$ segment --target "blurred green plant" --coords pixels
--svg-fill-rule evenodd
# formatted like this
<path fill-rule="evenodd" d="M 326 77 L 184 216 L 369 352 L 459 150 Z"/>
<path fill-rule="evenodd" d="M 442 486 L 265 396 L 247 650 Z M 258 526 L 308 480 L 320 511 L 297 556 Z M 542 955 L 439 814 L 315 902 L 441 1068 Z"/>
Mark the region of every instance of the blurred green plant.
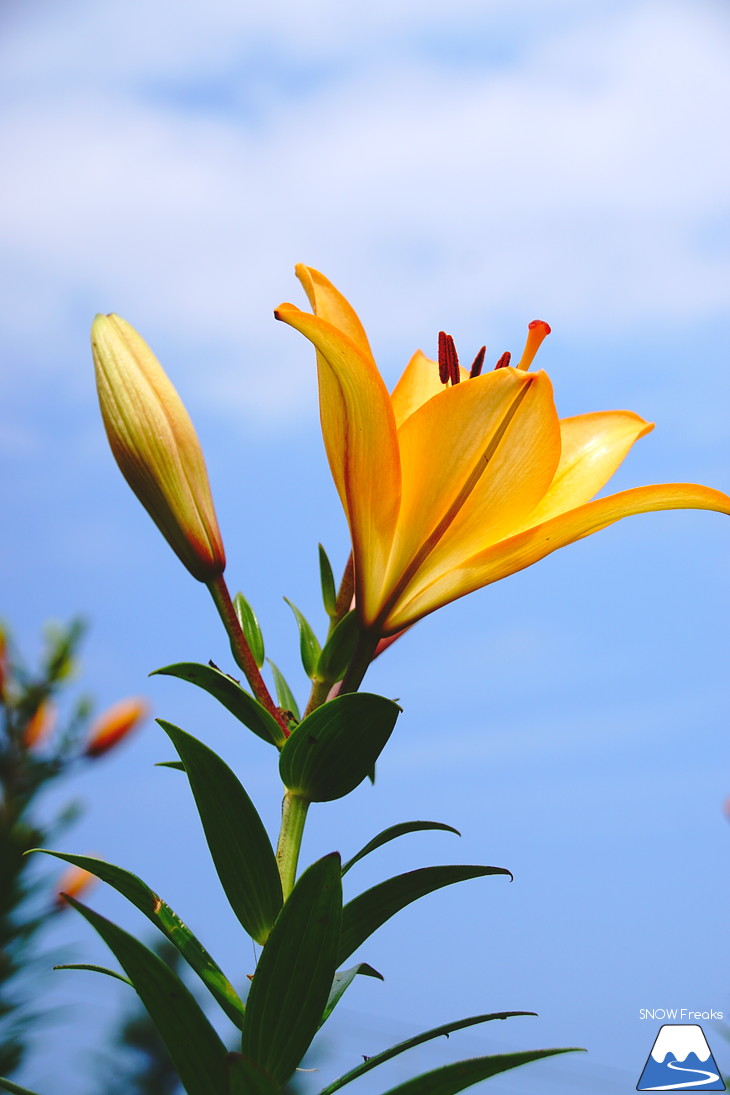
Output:
<path fill-rule="evenodd" d="M 92 702 L 86 695 L 61 705 L 59 693 L 67 689 L 75 673 L 77 653 L 85 628 L 79 619 L 66 626 L 47 625 L 38 668 L 32 669 L 22 659 L 7 625 L 0 626 L 0 1074 L 15 1073 L 28 1051 L 30 1022 L 41 1018 L 33 1002 L 29 975 L 41 930 L 65 904 L 53 900 L 48 874 L 38 874 L 37 865 L 25 854 L 36 845 L 53 840 L 78 816 L 79 807 L 71 802 L 46 819 L 38 808 L 39 793 L 83 762 L 90 762 L 109 751 L 142 720 L 148 706 L 139 698 L 122 701 L 91 722 Z M 92 876 L 78 872 L 64 875 L 59 885 L 72 892 L 82 892 Z"/>

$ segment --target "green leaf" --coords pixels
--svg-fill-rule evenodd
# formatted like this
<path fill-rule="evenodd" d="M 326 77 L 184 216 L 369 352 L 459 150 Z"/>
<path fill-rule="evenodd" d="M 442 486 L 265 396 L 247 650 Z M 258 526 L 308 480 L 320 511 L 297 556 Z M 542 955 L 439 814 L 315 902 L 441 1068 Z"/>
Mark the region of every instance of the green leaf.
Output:
<path fill-rule="evenodd" d="M 242 1037 L 242 1052 L 256 1061 L 280 1083 L 286 1081 L 303 1057 L 316 1032 L 327 1004 L 336 968 L 336 956 L 339 944 L 342 906 L 340 855 L 333 853 L 316 862 L 302 874 L 282 910 L 260 957 L 248 997 Z"/>
<path fill-rule="evenodd" d="M 116 971 L 100 966 L 89 964 L 64 964 L 52 966 L 53 970 L 77 970 L 95 972 L 106 975 L 119 980 L 133 987 L 131 981 L 126 977 Z"/>
<path fill-rule="evenodd" d="M 263 666 L 265 654 L 264 640 L 260 625 L 255 613 L 241 592 L 235 595 L 233 602 L 235 612 L 242 630 L 259 669 Z"/>
<path fill-rule="evenodd" d="M 229 1079 L 228 1095 L 280 1095 L 281 1090 L 269 1074 L 262 1069 L 256 1062 L 237 1053 L 231 1053 L 227 1055 L 226 1063 Z"/>
<path fill-rule="evenodd" d="M 267 659 L 274 678 L 276 692 L 279 705 L 283 710 L 291 712 L 294 716 L 297 722 L 302 721 L 297 703 L 285 678 L 273 661 Z"/>
<path fill-rule="evenodd" d="M 336 614 L 336 588 L 332 568 L 325 550 L 322 544 L 319 544 L 319 560 L 322 597 L 325 610 L 328 616 L 332 619 Z"/>
<path fill-rule="evenodd" d="M 392 701 L 378 695 L 358 692 L 342 695 L 316 709 L 297 726 L 281 751 L 279 769 L 282 780 L 287 788 L 302 797 L 315 802 L 329 801 L 345 796 L 367 777 L 391 734 L 401 709 Z"/>
<path fill-rule="evenodd" d="M 132 982 L 141 1000 L 163 1039 L 187 1095 L 220 1095 L 226 1082 L 225 1067 L 226 1048 L 185 985 L 165 963 L 135 938 L 73 898 L 66 899 L 82 914 L 110 948 Z"/>
<path fill-rule="evenodd" d="M 185 766 L 208 844 L 218 875 L 231 907 L 247 932 L 259 943 L 264 943 L 282 905 L 282 890 L 276 861 L 266 829 L 241 783 L 220 757 L 197 739 L 164 720 L 157 720 L 171 739 Z"/>
<path fill-rule="evenodd" d="M 321 647 L 311 626 L 298 608 L 285 597 L 285 601 L 293 611 L 298 625 L 300 638 L 300 656 L 306 675 L 313 680 L 317 680 L 317 666 L 321 651 Z"/>
<path fill-rule="evenodd" d="M 184 772 L 185 768 L 184 764 L 180 761 L 169 761 L 165 762 L 156 762 L 155 767 L 164 767 Z"/>
<path fill-rule="evenodd" d="M 369 1058 L 322 1090 L 318 1095 L 332 1095 L 347 1084 L 396 1056 L 427 1041 L 440 1037 L 448 1036 L 454 1031 L 493 1020 L 502 1020 L 517 1016 L 536 1016 L 535 1012 L 501 1012 L 475 1016 L 443 1024 L 405 1040 L 376 1055 Z"/>
<path fill-rule="evenodd" d="M 0 1091 L 5 1091 L 10 1093 L 10 1095 L 36 1095 L 36 1093 L 26 1088 L 14 1083 L 10 1080 L 0 1076 Z"/>
<path fill-rule="evenodd" d="M 473 878 L 496 874 L 512 876 L 510 871 L 499 867 L 467 865 L 447 865 L 422 868 L 393 877 L 364 892 L 344 906 L 343 913 L 341 945 L 337 965 L 343 964 L 362 942 L 389 919 L 407 905 L 440 888 Z"/>
<path fill-rule="evenodd" d="M 170 907 L 139 877 L 124 869 L 92 857 L 62 853 L 43 849 L 33 849 L 50 855 L 88 871 L 115 889 L 145 915 L 179 951 L 192 970 L 197 974 L 232 1021 L 240 1028 L 242 1021 L 244 1006 L 232 985 L 212 958 L 190 930 Z"/>
<path fill-rule="evenodd" d="M 385 1095 L 454 1095 L 482 1080 L 530 1062 L 558 1054 L 580 1051 L 574 1048 L 537 1050 L 481 1057 L 452 1063 L 416 1077 L 389 1090 Z"/>
<path fill-rule="evenodd" d="M 334 683 L 342 679 L 346 672 L 355 651 L 360 632 L 355 611 L 348 611 L 337 624 L 327 640 L 318 660 L 316 675 L 318 679 Z"/>
<path fill-rule="evenodd" d="M 343 876 L 354 864 L 379 847 L 392 840 L 411 832 L 427 830 L 449 831 L 461 837 L 461 832 L 446 824 L 428 821 L 411 821 L 397 824 L 384 830 L 375 837 L 348 861 L 343 865 L 342 872 Z"/>
<path fill-rule="evenodd" d="M 270 713 L 232 678 L 214 666 L 188 662 L 183 662 L 170 665 L 156 670 L 151 675 L 167 675 L 188 681 L 203 689 L 213 696 L 231 713 L 258 736 L 280 748 L 286 739 L 280 726 Z"/>
<path fill-rule="evenodd" d="M 346 990 L 358 974 L 384 980 L 382 975 L 367 963 L 359 963 L 349 969 L 335 973 L 331 989 L 321 1021 L 320 1026 L 326 1021 Z"/>

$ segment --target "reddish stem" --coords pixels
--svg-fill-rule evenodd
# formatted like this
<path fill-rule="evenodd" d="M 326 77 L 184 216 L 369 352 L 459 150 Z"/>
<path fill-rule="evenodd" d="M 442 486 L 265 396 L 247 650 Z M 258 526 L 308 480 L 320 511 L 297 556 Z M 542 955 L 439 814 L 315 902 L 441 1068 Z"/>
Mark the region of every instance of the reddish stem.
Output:
<path fill-rule="evenodd" d="M 229 638 L 233 654 L 237 663 L 245 675 L 255 697 L 277 721 L 287 738 L 290 732 L 282 713 L 275 703 L 266 685 L 241 627 L 224 578 L 222 574 L 215 577 L 207 585 Z"/>

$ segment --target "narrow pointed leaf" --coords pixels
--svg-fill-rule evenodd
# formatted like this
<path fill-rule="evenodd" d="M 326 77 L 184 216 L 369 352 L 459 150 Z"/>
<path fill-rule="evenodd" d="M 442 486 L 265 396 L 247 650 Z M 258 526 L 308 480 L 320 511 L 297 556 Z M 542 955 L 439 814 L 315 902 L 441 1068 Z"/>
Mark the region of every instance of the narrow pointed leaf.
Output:
<path fill-rule="evenodd" d="M 475 1058 L 453 1063 L 416 1077 L 387 1091 L 384 1095 L 453 1095 L 485 1079 L 536 1060 L 563 1053 L 581 1051 L 572 1047 L 564 1048 L 528 1051 Z"/>
<path fill-rule="evenodd" d="M 256 1061 L 280 1083 L 288 1079 L 306 1052 L 316 1032 L 327 1004 L 336 968 L 336 957 L 339 944 L 342 906 L 340 855 L 333 853 L 316 862 L 300 877 L 279 916 L 260 957 L 247 1002 L 242 1041 L 243 1053 Z"/>
<path fill-rule="evenodd" d="M 497 874 L 512 877 L 511 872 L 503 868 L 488 866 L 462 865 L 446 865 L 422 868 L 393 877 L 364 892 L 344 906 L 343 913 L 341 945 L 337 965 L 343 964 L 362 942 L 389 919 L 407 905 L 440 888 L 473 878 Z"/>
<path fill-rule="evenodd" d="M 196 937 L 173 910 L 148 886 L 139 877 L 124 869 L 92 857 L 61 853 L 44 849 L 35 849 L 86 870 L 115 889 L 145 915 L 179 951 L 192 970 L 197 974 L 226 1013 L 237 1026 L 241 1025 L 244 1005 L 230 982 Z"/>
<path fill-rule="evenodd" d="M 197 739 L 164 720 L 157 720 L 171 739 L 185 766 L 208 844 L 218 875 L 231 907 L 247 932 L 259 943 L 264 943 L 282 905 L 282 889 L 275 857 L 266 829 L 241 783 L 220 757 Z"/>
<path fill-rule="evenodd" d="M 263 666 L 265 655 L 265 649 L 263 636 L 258 619 L 255 613 L 243 594 L 238 592 L 233 599 L 234 609 L 242 630 L 259 669 Z"/>
<path fill-rule="evenodd" d="M 228 1095 L 280 1095 L 281 1089 L 271 1076 L 254 1061 L 237 1053 L 230 1053 L 226 1060 L 226 1064 L 229 1080 Z"/>
<path fill-rule="evenodd" d="M 322 1090 L 318 1095 L 332 1095 L 347 1084 L 396 1056 L 428 1041 L 449 1035 L 453 1032 L 468 1027 L 494 1020 L 502 1020 L 517 1016 L 536 1016 L 535 1012 L 500 1012 L 475 1016 L 443 1024 L 405 1040 L 366 1060 Z"/>
<path fill-rule="evenodd" d="M 355 651 L 360 633 L 356 614 L 353 610 L 344 615 L 335 627 L 326 642 L 321 652 L 317 666 L 317 679 L 334 683 L 342 679 L 346 672 Z"/>
<path fill-rule="evenodd" d="M 12 1095 L 37 1095 L 37 1093 L 19 1085 L 6 1078 L 0 1076 L 0 1091 L 8 1092 Z"/>
<path fill-rule="evenodd" d="M 284 598 L 294 614 L 298 625 L 300 638 L 300 657 L 306 674 L 310 679 L 315 680 L 317 673 L 317 666 L 321 650 L 320 644 L 311 626 L 298 608 L 288 599 Z"/>
<path fill-rule="evenodd" d="M 332 619 L 336 614 L 336 588 L 332 568 L 325 550 L 322 544 L 319 544 L 319 560 L 322 597 L 325 610 L 328 616 Z"/>
<path fill-rule="evenodd" d="M 232 678 L 213 666 L 187 662 L 170 665 L 156 670 L 152 675 L 167 675 L 188 681 L 203 689 L 213 696 L 231 713 L 258 736 L 280 748 L 286 739 L 281 728 L 272 715 Z"/>
<path fill-rule="evenodd" d="M 286 680 L 281 672 L 271 659 L 267 659 L 273 675 L 279 706 L 285 711 L 291 712 L 298 723 L 302 720 L 296 700 Z"/>
<path fill-rule="evenodd" d="M 226 1050 L 217 1034 L 183 982 L 163 961 L 131 935 L 72 898 L 66 900 L 82 914 L 110 948 L 132 982 L 141 1000 L 163 1039 L 187 1095 L 219 1095 L 226 1088 L 225 1062 Z"/>
<path fill-rule="evenodd" d="M 357 862 L 373 851 L 390 841 L 411 832 L 427 830 L 436 830 L 452 832 L 456 835 L 461 836 L 460 832 L 447 824 L 428 821 L 413 821 L 400 823 L 386 829 L 376 836 L 348 861 L 343 866 L 342 871 L 343 875 Z"/>
<path fill-rule="evenodd" d="M 321 1021 L 320 1026 L 327 1020 L 344 993 L 358 974 L 384 980 L 382 975 L 367 963 L 359 963 L 349 969 L 336 972 L 333 981 L 332 986 Z"/>
<path fill-rule="evenodd" d="M 168 761 L 164 762 L 156 762 L 155 767 L 164 767 L 184 772 L 185 768 L 184 764 L 180 761 Z"/>
<path fill-rule="evenodd" d="M 126 977 L 116 971 L 96 965 L 88 964 L 64 964 L 53 966 L 53 970 L 75 970 L 95 972 L 106 975 L 119 980 L 133 987 L 132 982 Z"/>
<path fill-rule="evenodd" d="M 342 695 L 316 709 L 300 723 L 288 739 L 280 755 L 280 775 L 287 788 L 310 801 L 329 801 L 345 796 L 367 777 L 391 734 L 401 710 L 394 702 L 378 695 L 359 692 Z"/>

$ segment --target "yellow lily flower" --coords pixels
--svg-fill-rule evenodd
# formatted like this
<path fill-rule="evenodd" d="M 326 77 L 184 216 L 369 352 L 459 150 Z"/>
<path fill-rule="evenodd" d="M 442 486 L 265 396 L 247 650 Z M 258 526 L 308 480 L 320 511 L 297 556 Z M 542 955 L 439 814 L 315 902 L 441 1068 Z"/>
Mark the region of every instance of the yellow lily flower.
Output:
<path fill-rule="evenodd" d="M 626 457 L 633 443 L 654 427 L 630 411 L 608 411 L 559 420 L 547 374 L 527 372 L 548 325 L 532 324 L 521 362 L 472 378 L 462 369 L 446 388 L 439 377 L 439 366 L 418 351 L 390 396 L 378 371 L 363 327 L 348 301 L 318 271 L 299 265 L 296 270 L 315 314 L 282 303 L 275 315 L 305 335 L 317 349 L 321 425 L 331 471 L 349 523 L 355 567 L 356 606 L 364 628 L 381 636 L 394 634 L 451 601 L 531 565 L 552 552 L 632 514 L 664 509 L 697 508 L 730 513 L 730 496 L 696 484 L 664 484 L 636 488 L 591 501 Z"/>

